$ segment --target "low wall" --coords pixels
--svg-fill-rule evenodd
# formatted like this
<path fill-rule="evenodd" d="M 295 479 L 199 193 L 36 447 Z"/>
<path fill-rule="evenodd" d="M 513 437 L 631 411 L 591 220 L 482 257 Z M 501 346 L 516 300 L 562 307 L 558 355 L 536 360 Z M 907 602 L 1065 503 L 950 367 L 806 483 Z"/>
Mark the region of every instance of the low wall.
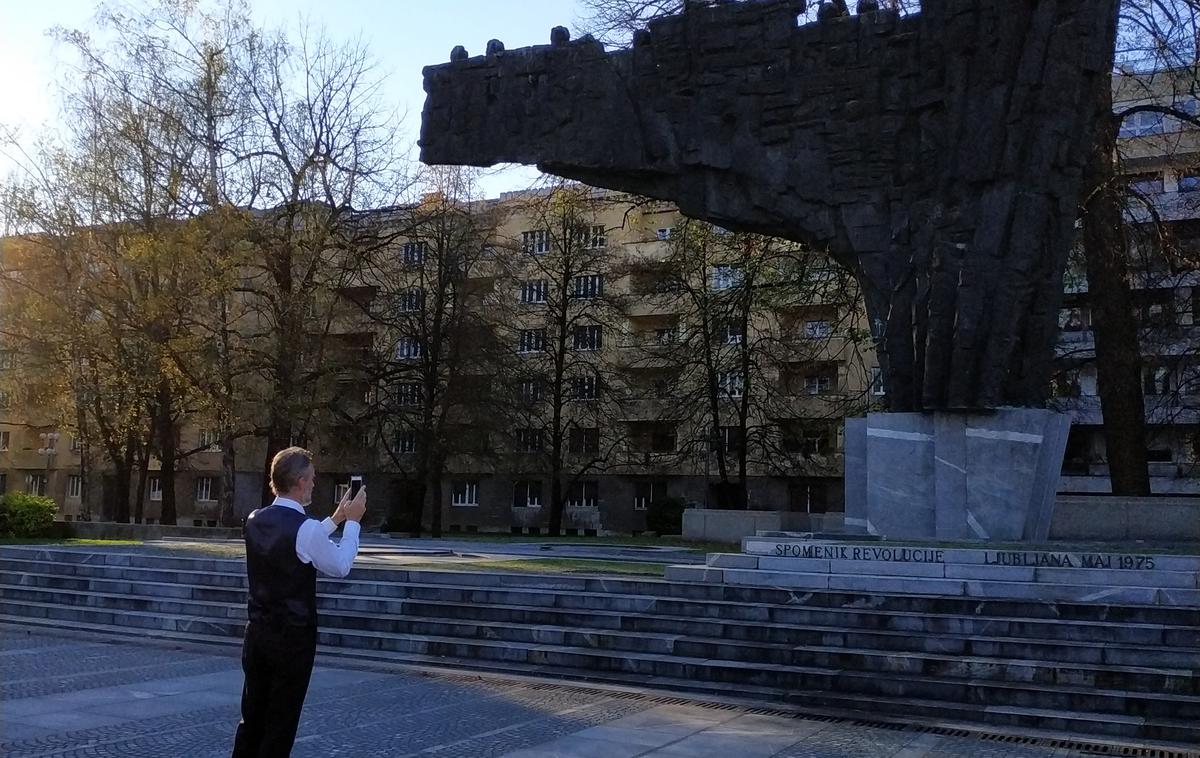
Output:
<path fill-rule="evenodd" d="M 689 509 L 683 513 L 683 535 L 685 539 L 738 543 L 744 537 L 753 536 L 759 531 L 790 531 L 819 532 L 842 531 L 844 513 L 815 514 L 753 510 Z"/>
<path fill-rule="evenodd" d="M 86 539 L 156 540 L 166 538 L 215 539 L 242 539 L 242 531 L 241 527 L 231 528 L 135 524 L 129 523 L 86 521 L 55 522 L 55 536 Z"/>
<path fill-rule="evenodd" d="M 1053 540 L 1080 540 L 1126 542 L 1142 541 L 1155 542 L 1200 542 L 1200 497 L 1126 497 L 1106 495 L 1059 495 L 1056 500 L 1049 537 Z"/>

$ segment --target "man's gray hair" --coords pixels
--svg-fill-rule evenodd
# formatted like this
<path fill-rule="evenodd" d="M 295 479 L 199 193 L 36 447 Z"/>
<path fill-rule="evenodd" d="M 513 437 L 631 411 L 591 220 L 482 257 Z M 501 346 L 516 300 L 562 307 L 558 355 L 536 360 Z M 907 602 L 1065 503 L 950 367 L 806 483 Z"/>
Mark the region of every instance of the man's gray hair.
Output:
<path fill-rule="evenodd" d="M 280 451 L 273 458 L 270 471 L 271 488 L 276 496 L 293 491 L 299 485 L 300 479 L 312 462 L 313 456 L 311 452 L 305 449 L 293 446 Z"/>

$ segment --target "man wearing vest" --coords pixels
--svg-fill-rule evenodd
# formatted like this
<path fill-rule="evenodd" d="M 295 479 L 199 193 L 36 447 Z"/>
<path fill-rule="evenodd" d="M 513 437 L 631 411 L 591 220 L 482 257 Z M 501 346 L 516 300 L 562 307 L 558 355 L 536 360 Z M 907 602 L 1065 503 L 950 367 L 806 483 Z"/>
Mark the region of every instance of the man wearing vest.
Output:
<path fill-rule="evenodd" d="M 270 479 L 276 498 L 272 505 L 252 512 L 244 524 L 249 591 L 248 618 L 241 661 L 245 675 L 241 706 L 242 717 L 235 735 L 233 758 L 263 758 L 290 755 L 311 675 L 317 645 L 316 572 L 340 578 L 348 575 L 358 549 L 360 522 L 365 511 L 366 491 L 363 487 L 352 500 L 348 491 L 331 517 L 321 521 L 306 515 L 304 508 L 311 502 L 315 476 L 311 453 L 295 446 L 279 452 L 272 461 Z M 328 539 L 343 520 L 346 524 L 340 544 Z"/>

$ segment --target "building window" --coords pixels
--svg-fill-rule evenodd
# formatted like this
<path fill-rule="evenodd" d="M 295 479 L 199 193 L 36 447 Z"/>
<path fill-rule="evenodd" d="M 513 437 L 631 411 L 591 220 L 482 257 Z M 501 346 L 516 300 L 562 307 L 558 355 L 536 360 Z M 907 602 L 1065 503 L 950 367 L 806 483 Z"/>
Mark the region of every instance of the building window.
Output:
<path fill-rule="evenodd" d="M 198 502 L 211 502 L 213 499 L 212 495 L 213 487 L 213 477 L 206 476 L 197 478 L 195 484 L 195 500 Z"/>
<path fill-rule="evenodd" d="M 163 497 L 162 481 L 160 477 L 151 477 L 148 482 L 149 488 L 149 497 L 150 501 L 155 502 L 161 501 Z"/>
<path fill-rule="evenodd" d="M 586 480 L 573 482 L 568 489 L 567 496 L 567 506 L 578 508 L 584 507 L 595 508 L 598 504 L 598 482 L 594 480 Z"/>
<path fill-rule="evenodd" d="M 79 475 L 69 475 L 67 483 L 67 498 L 75 500 L 81 499 L 82 485 L 82 477 Z"/>
<path fill-rule="evenodd" d="M 548 283 L 544 280 L 531 280 L 522 283 L 521 292 L 521 302 L 527 304 L 545 304 L 547 299 Z"/>
<path fill-rule="evenodd" d="M 805 392 L 809 395 L 818 395 L 830 393 L 834 385 L 834 378 L 831 374 L 825 373 L 805 376 Z"/>
<path fill-rule="evenodd" d="M 518 386 L 518 397 L 521 402 L 528 404 L 532 404 L 541 401 L 543 394 L 543 389 L 544 383 L 542 379 L 537 377 L 533 377 L 520 380 Z"/>
<path fill-rule="evenodd" d="M 1143 368 L 1143 390 L 1146 395 L 1168 395 L 1171 391 L 1171 374 L 1169 368 L 1162 366 L 1147 366 Z"/>
<path fill-rule="evenodd" d="M 602 349 L 603 345 L 603 337 L 602 326 L 599 325 L 575 326 L 573 337 L 573 345 L 575 350 L 584 351 L 594 351 Z"/>
<path fill-rule="evenodd" d="M 741 266 L 730 264 L 718 264 L 712 268 L 712 289 L 720 291 L 727 290 L 741 285 L 743 278 L 743 271 Z"/>
<path fill-rule="evenodd" d="M 418 443 L 418 438 L 416 430 L 408 429 L 396 431 L 394 438 L 393 445 L 395 453 L 401 455 L 417 453 Z"/>
<path fill-rule="evenodd" d="M 340 504 L 342 500 L 350 490 L 350 486 L 349 483 L 339 483 L 334 487 L 333 500 L 334 504 Z"/>
<path fill-rule="evenodd" d="M 0 409 L 6 409 L 10 408 L 11 403 L 10 396 L 8 392 L 0 389 Z"/>
<path fill-rule="evenodd" d="M 1118 135 L 1123 138 L 1149 136 L 1163 133 L 1165 129 L 1164 113 L 1143 111 L 1128 117 L 1123 121 Z"/>
<path fill-rule="evenodd" d="M 403 313 L 416 313 L 423 310 L 425 297 L 425 292 L 423 288 L 418 287 L 414 287 L 401 292 L 399 300 L 399 310 Z"/>
<path fill-rule="evenodd" d="M 398 392 L 398 401 L 400 406 L 407 407 L 417 406 L 421 405 L 423 397 L 423 390 L 422 385 L 418 382 L 404 382 L 399 385 Z"/>
<path fill-rule="evenodd" d="M 594 299 L 603 296 L 603 275 L 584 275 L 575 277 L 573 296 L 578 299 Z"/>
<path fill-rule="evenodd" d="M 546 230 L 530 230 L 522 233 L 522 242 L 523 248 L 526 253 L 538 255 L 547 253 L 550 249 L 550 233 Z"/>
<path fill-rule="evenodd" d="M 26 474 L 26 494 L 45 497 L 47 490 L 47 478 L 45 474 Z"/>
<path fill-rule="evenodd" d="M 599 429 L 595 427 L 574 427 L 570 430 L 569 445 L 570 452 L 577 454 L 598 454 L 600 445 L 599 438 Z"/>
<path fill-rule="evenodd" d="M 599 380 L 597 376 L 593 375 L 574 376 L 571 381 L 571 398 L 575 400 L 591 400 L 598 399 L 599 395 Z"/>
<path fill-rule="evenodd" d="M 81 450 L 82 446 L 82 441 L 78 437 L 72 436 L 69 448 L 71 452 L 77 452 Z"/>
<path fill-rule="evenodd" d="M 404 360 L 421 358 L 424 354 L 423 346 L 419 338 L 414 336 L 404 336 L 398 341 L 395 350 L 395 356 L 396 360 Z"/>
<path fill-rule="evenodd" d="M 514 483 L 514 493 L 513 506 L 524 508 L 536 508 L 541 506 L 542 481 L 538 480 L 522 480 Z"/>
<path fill-rule="evenodd" d="M 9 431 L 0 431 L 0 452 L 6 452 L 10 450 L 11 434 Z"/>
<path fill-rule="evenodd" d="M 212 452 L 219 452 L 221 449 L 220 433 L 216 430 L 212 429 L 203 429 L 200 434 L 200 449 Z"/>
<path fill-rule="evenodd" d="M 1067 332 L 1082 332 L 1088 330 L 1089 326 L 1089 315 L 1087 309 L 1076 307 L 1061 309 L 1059 317 L 1060 329 Z"/>
<path fill-rule="evenodd" d="M 821 339 L 830 337 L 833 331 L 831 323 L 827 320 L 811 320 L 805 322 L 803 335 L 807 339 Z"/>
<path fill-rule="evenodd" d="M 633 505 L 635 510 L 646 510 L 652 503 L 664 501 L 668 496 L 667 482 L 663 480 L 635 481 Z"/>
<path fill-rule="evenodd" d="M 671 453 L 675 452 L 677 444 L 675 429 L 661 429 L 656 429 L 651 432 L 650 446 L 651 452 L 660 454 L 665 453 Z"/>
<path fill-rule="evenodd" d="M 675 344 L 679 339 L 679 331 L 677 327 L 663 328 L 655 330 L 655 343 L 660 346 L 666 346 Z"/>
<path fill-rule="evenodd" d="M 745 332 L 742 324 L 737 322 L 730 321 L 726 324 L 724 332 L 724 340 L 727 345 L 739 345 L 743 343 L 745 336 Z"/>
<path fill-rule="evenodd" d="M 543 448 L 543 433 L 542 429 L 527 428 L 516 430 L 515 435 L 518 452 L 531 453 L 541 452 Z"/>
<path fill-rule="evenodd" d="M 427 251 L 427 246 L 425 242 L 407 242 L 403 244 L 403 260 L 406 265 L 420 265 L 424 263 Z"/>
<path fill-rule="evenodd" d="M 15 364 L 15 357 L 13 351 L 4 350 L 0 350 L 0 370 L 14 369 Z"/>
<path fill-rule="evenodd" d="M 478 482 L 471 480 L 460 480 L 452 483 L 451 490 L 451 506 L 465 507 L 478 506 Z"/>
<path fill-rule="evenodd" d="M 358 449 L 365 450 L 371 447 L 372 437 L 370 430 L 363 430 L 358 433 L 356 441 Z"/>
<path fill-rule="evenodd" d="M 720 450 L 726 453 L 733 453 L 741 450 L 742 440 L 742 431 L 740 427 L 726 426 L 721 426 L 718 432 L 718 442 L 720 446 Z"/>
<path fill-rule="evenodd" d="M 1200 171 L 1191 171 L 1182 173 L 1178 177 L 1178 192 L 1183 193 L 1188 193 L 1200 191 Z"/>
<path fill-rule="evenodd" d="M 722 394 L 728 397 L 735 398 L 741 398 L 744 393 L 744 378 L 741 371 L 733 371 L 722 372 L 719 376 L 719 388 Z"/>
<path fill-rule="evenodd" d="M 545 340 L 545 329 L 521 330 L 519 341 L 519 353 L 533 353 L 543 351 Z"/>
<path fill-rule="evenodd" d="M 884 396 L 886 392 L 884 385 L 884 379 L 881 367 L 873 367 L 869 370 L 870 390 L 872 395 L 877 396 Z"/>
<path fill-rule="evenodd" d="M 666 241 L 671 239 L 673 235 L 673 231 L 672 228 L 660 228 L 656 230 L 656 238 L 661 241 Z"/>
<path fill-rule="evenodd" d="M 602 225 L 591 225 L 588 243 L 590 248 L 595 249 L 603 249 L 607 247 L 606 228 Z"/>

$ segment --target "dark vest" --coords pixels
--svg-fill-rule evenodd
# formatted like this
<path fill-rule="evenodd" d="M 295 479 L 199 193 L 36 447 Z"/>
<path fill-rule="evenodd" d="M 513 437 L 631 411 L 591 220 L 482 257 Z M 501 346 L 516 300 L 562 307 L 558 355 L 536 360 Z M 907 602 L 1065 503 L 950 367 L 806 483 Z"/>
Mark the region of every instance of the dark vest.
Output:
<path fill-rule="evenodd" d="M 300 526 L 310 517 L 286 506 L 270 506 L 251 513 L 244 525 L 249 586 L 248 617 L 250 621 L 272 626 L 315 627 L 317 622 L 316 599 L 316 570 L 313 565 L 301 562 L 296 554 L 296 539 Z"/>

